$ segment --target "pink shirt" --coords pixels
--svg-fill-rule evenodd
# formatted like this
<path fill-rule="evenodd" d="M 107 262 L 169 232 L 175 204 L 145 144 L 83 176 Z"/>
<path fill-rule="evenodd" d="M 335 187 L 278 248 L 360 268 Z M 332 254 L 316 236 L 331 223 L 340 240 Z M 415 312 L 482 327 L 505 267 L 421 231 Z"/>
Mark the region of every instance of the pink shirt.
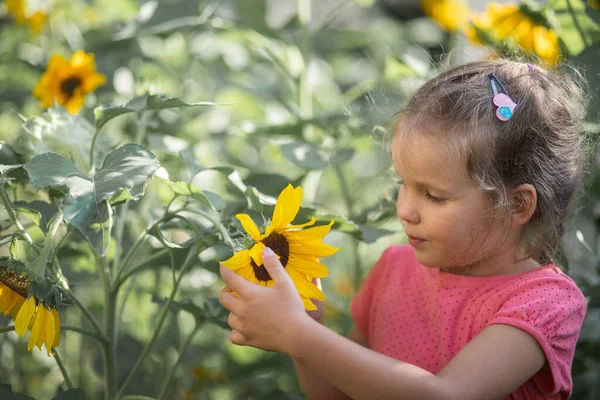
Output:
<path fill-rule="evenodd" d="M 548 265 L 520 274 L 481 277 L 461 276 L 422 266 L 415 257 L 412 247 L 404 245 L 388 247 L 370 272 L 351 304 L 351 313 L 356 326 L 368 341 L 369 348 L 390 357 L 410 363 L 436 374 L 473 338 L 490 324 L 508 324 L 524 330 L 536 339 L 545 353 L 547 364 L 544 368 L 505 399 L 568 399 L 572 390 L 571 367 L 576 344 L 586 311 L 586 300 L 576 284 L 556 266 Z"/>

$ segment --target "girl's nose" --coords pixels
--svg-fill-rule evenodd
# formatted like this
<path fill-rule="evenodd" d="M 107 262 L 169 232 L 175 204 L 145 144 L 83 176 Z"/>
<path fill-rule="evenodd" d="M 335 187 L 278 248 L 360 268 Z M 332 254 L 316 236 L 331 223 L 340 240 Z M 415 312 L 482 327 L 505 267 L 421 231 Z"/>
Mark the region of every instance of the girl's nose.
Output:
<path fill-rule="evenodd" d="M 405 188 L 402 188 L 398 196 L 397 207 L 397 214 L 399 219 L 405 222 L 413 224 L 420 222 L 420 218 L 416 208 L 414 202 L 410 197 L 408 193 L 405 192 Z"/>

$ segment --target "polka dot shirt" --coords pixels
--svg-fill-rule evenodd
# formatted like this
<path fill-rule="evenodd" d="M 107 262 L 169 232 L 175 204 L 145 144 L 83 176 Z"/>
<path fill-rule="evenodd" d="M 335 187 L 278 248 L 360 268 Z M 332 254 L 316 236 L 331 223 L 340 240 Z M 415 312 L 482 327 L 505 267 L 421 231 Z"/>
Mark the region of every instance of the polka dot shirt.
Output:
<path fill-rule="evenodd" d="M 519 274 L 484 277 L 461 276 L 422 266 L 417 260 L 411 246 L 390 246 L 372 269 L 351 304 L 351 313 L 355 324 L 367 340 L 371 349 L 380 353 L 415 365 L 436 374 L 474 337 L 490 324 L 507 324 L 524 330 L 536 339 L 545 353 L 547 364 L 544 368 L 505 399 L 568 399 L 572 390 L 571 367 L 576 344 L 586 311 L 586 300 L 576 284 L 556 266 L 548 265 Z"/>

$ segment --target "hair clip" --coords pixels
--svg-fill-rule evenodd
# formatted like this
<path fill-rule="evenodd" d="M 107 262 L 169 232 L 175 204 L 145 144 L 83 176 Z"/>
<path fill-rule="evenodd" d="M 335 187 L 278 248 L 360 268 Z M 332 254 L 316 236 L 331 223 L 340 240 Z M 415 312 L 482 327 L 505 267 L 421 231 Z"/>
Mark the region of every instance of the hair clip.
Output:
<path fill-rule="evenodd" d="M 533 65 L 529 63 L 527 65 L 532 78 L 533 80 L 537 79 L 536 75 L 536 71 Z"/>
<path fill-rule="evenodd" d="M 496 111 L 496 115 L 499 120 L 503 121 L 507 121 L 513 116 L 514 110 L 517 105 L 508 95 L 508 93 L 498 78 L 492 73 L 489 76 L 493 91 L 494 95 L 493 102 L 498 108 Z M 500 86 L 502 92 L 499 92 L 496 83 Z"/>

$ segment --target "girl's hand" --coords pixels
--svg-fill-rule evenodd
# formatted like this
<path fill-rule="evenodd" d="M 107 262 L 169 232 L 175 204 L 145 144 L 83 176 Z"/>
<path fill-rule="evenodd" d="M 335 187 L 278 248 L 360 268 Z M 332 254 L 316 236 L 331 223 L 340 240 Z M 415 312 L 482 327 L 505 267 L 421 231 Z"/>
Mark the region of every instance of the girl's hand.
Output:
<path fill-rule="evenodd" d="M 219 302 L 231 312 L 228 319 L 228 323 L 232 329 L 230 337 L 231 342 L 237 345 L 250 346 L 269 351 L 275 351 L 289 354 L 290 349 L 294 342 L 294 336 L 303 332 L 305 324 L 312 322 L 305 311 L 301 298 L 293 282 L 271 249 L 266 248 L 262 255 L 264 265 L 274 282 L 273 287 L 265 287 L 248 281 L 233 271 L 221 265 L 220 270 L 221 275 L 227 285 L 220 293 Z M 231 292 L 236 292 L 239 297 Z"/>

